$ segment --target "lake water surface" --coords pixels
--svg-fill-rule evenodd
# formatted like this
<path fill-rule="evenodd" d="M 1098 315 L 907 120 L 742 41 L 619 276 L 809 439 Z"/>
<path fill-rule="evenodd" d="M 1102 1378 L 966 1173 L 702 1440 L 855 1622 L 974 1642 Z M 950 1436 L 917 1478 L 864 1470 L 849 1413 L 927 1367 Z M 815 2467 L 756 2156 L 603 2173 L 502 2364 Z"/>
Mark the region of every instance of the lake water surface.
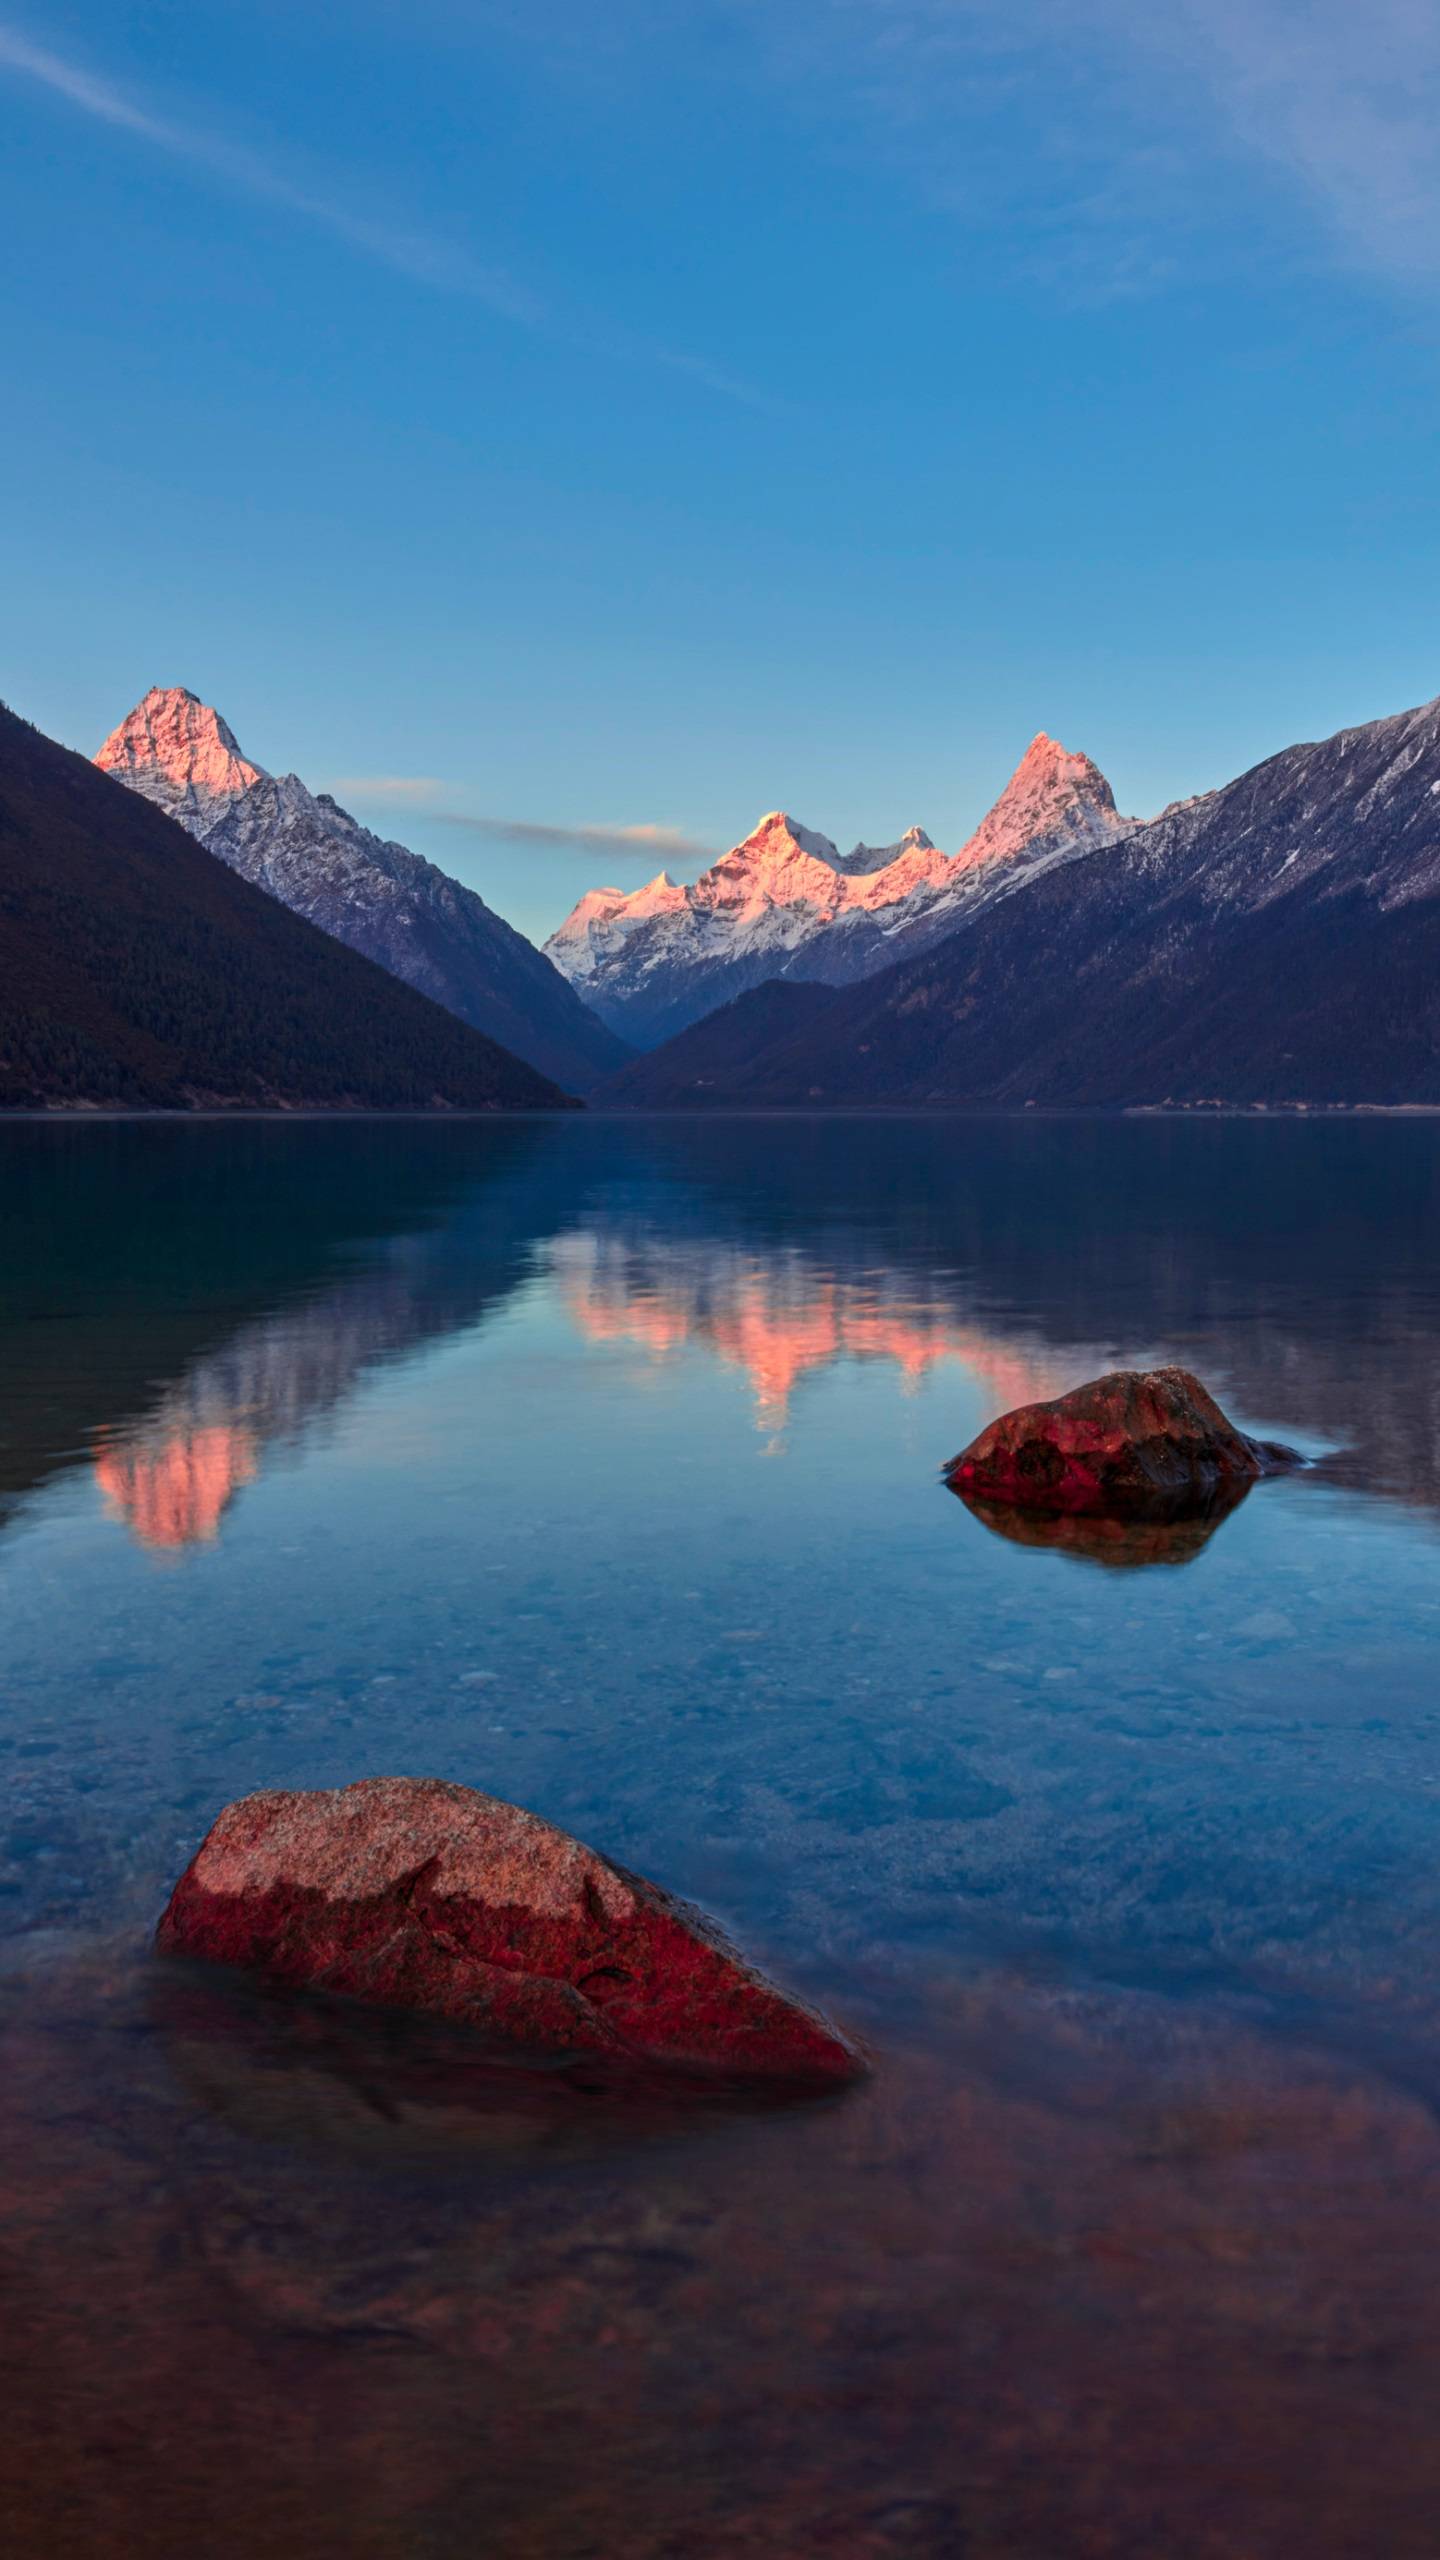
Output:
<path fill-rule="evenodd" d="M 1430 2560 L 1440 2522 L 1440 1123 L 572 1119 L 554 1122 L 18 1125 L 0 1129 L 0 1620 L 1 2514 L 20 2553 L 494 2555 L 503 2560 L 914 2553 L 1056 2560 Z M 772 2109 L 586 2097 L 550 2074 L 478 2079 L 461 2055 L 363 2016 L 255 2000 L 152 1959 L 148 1940 L 169 1885 L 227 1798 L 384 1772 L 446 1775 L 520 1801 L 715 1910 L 749 1949 L 865 2038 L 876 2073 L 845 2100 Z M 1211 1536 L 1078 1553 L 1014 1542 L 979 1523 L 939 1483 L 939 1467 L 993 1412 L 1121 1363 L 1164 1357 L 1195 1368 L 1242 1424 L 1298 1443 L 1314 1465 L 1256 1490 Z"/>

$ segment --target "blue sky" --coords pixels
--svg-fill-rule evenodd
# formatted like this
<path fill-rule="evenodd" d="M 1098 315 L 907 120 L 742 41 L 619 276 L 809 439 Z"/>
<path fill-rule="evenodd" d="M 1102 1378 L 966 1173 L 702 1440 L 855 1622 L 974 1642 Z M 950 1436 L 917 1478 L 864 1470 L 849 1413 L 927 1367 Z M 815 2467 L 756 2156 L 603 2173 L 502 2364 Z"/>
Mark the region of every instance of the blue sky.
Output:
<path fill-rule="evenodd" d="M 51 0 L 0 4 L 0 165 L 6 389 L 0 412 L 4 593 L 0 695 L 65 741 L 91 750 L 150 682 L 184 682 L 218 703 L 257 760 L 304 776 L 470 880 L 526 930 L 543 935 L 588 884 L 694 869 L 776 804 L 841 840 L 889 841 L 915 821 L 953 849 L 1041 726 L 1095 756 L 1135 812 L 1223 779 L 1283 744 L 1422 699 L 1438 690 L 1436 424 L 1440 374 L 1440 15 L 1427 0 L 1171 0 L 552 0 Z"/>

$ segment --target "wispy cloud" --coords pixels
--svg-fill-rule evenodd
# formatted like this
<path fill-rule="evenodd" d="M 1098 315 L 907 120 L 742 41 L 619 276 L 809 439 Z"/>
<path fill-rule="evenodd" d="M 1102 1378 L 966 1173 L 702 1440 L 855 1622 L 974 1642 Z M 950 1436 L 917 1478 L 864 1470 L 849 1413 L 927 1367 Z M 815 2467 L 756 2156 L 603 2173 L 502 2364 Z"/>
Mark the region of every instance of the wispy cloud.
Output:
<path fill-rule="evenodd" d="M 716 859 L 716 850 L 672 827 L 650 823 L 627 825 L 582 824 L 569 826 L 439 809 L 431 812 L 440 822 L 490 840 L 505 841 L 559 851 L 590 854 L 618 853 L 681 861 Z"/>
<path fill-rule="evenodd" d="M 388 801 L 399 805 L 420 807 L 441 797 L 447 786 L 434 777 L 377 775 L 373 776 L 340 776 L 331 786 L 336 794 L 349 794 L 375 801 Z"/>
<path fill-rule="evenodd" d="M 779 416 L 790 412 L 794 405 L 771 391 L 752 384 L 704 358 L 668 350 L 650 348 L 646 350 L 651 360 L 665 369 L 682 375 L 724 398 L 764 414 Z"/>
<path fill-rule="evenodd" d="M 967 219 L 1029 268 L 1127 293 L 1169 281 L 1207 233 L 1231 220 L 1235 169 L 1277 179 L 1312 222 L 1313 251 L 1399 284 L 1440 282 L 1440 14 L 1432 0 L 1365 0 L 1130 0 L 796 0 L 779 12 L 766 0 L 721 0 L 754 48 L 754 59 L 836 149 L 865 136 L 937 210 Z"/>
<path fill-rule="evenodd" d="M 339 776 L 332 786 L 335 794 L 411 808 L 435 823 L 490 841 L 583 855 L 626 854 L 636 857 L 685 862 L 717 859 L 717 849 L 672 826 L 650 822 L 561 824 L 472 812 L 444 805 L 447 786 L 433 777 L 381 776 Z"/>
<path fill-rule="evenodd" d="M 682 375 L 728 401 L 760 411 L 777 409 L 775 398 L 705 357 L 647 342 L 590 312 L 578 319 L 551 310 L 514 278 L 439 235 L 364 211 L 345 201 L 343 190 L 320 190 L 297 181 L 273 160 L 202 126 L 161 113 L 140 97 L 0 20 L 0 70 L 37 82 L 77 110 L 192 167 L 211 182 L 283 209 L 333 235 L 353 250 L 427 286 L 468 297 L 535 335 L 547 337 L 604 360 L 645 363 Z"/>
<path fill-rule="evenodd" d="M 1431 0 L 1310 0 L 1302 11 L 1281 0 L 1173 0 L 1169 10 L 1142 9 L 1136 0 L 1115 0 L 1112 10 L 1127 38 L 1164 54 L 1181 70 L 1193 96 L 1210 96 L 1243 149 L 1277 169 L 1310 200 L 1347 256 L 1402 282 L 1440 280 L 1440 17 Z"/>
<path fill-rule="evenodd" d="M 0 67 L 38 82 L 82 112 L 191 165 L 228 188 L 281 207 L 332 233 L 351 247 L 418 281 L 479 299 L 508 318 L 532 327 L 543 325 L 543 313 L 533 297 L 500 272 L 436 236 L 354 210 L 336 196 L 298 184 L 268 159 L 219 135 L 160 114 L 114 84 L 38 44 L 13 27 L 0 23 Z"/>

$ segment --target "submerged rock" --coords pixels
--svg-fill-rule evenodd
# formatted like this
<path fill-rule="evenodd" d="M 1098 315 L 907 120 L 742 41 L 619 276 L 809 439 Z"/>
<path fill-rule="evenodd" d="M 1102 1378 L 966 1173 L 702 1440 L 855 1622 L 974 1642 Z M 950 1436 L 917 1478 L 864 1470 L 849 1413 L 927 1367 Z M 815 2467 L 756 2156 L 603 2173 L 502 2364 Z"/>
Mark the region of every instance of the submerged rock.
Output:
<path fill-rule="evenodd" d="M 969 1500 L 1047 1513 L 1161 1518 L 1206 1512 L 1232 1499 L 1260 1477 L 1301 1463 L 1297 1453 L 1277 1443 L 1256 1441 L 1236 1429 L 1194 1375 L 1176 1366 L 1154 1370 L 1113 1372 L 1059 1397 L 1016 1409 L 992 1422 L 945 1470 L 948 1485 Z"/>
<path fill-rule="evenodd" d="M 329 1792 L 261 1792 L 225 1807 L 174 1891 L 157 1933 L 161 1949 L 242 1967 L 273 1981 L 462 2021 L 506 2044 L 551 2054 L 635 2055 L 769 2081 L 839 2083 L 860 2074 L 862 2059 L 836 2027 L 765 1979 L 704 1915 L 526 1811 L 455 1783 L 379 1777 Z"/>

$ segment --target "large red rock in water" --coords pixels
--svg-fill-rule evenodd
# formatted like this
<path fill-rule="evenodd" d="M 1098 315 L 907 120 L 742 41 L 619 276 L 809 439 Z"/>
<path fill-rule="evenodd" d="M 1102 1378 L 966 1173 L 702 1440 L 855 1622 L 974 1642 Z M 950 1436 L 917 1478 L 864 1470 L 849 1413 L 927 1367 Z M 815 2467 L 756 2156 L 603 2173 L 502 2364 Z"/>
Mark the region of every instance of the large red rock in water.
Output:
<path fill-rule="evenodd" d="M 504 2042 L 544 2052 L 646 2057 L 760 2080 L 842 2082 L 861 2071 L 859 2054 L 831 2024 L 766 1980 L 702 1914 L 531 1814 L 480 1792 L 437 1780 L 373 1778 L 333 1792 L 261 1792 L 226 1806 L 175 1889 L 157 1932 L 161 1949 L 233 1964 L 280 1982 L 471 2023 Z"/>
<path fill-rule="evenodd" d="M 1172 1516 L 1202 1511 L 1237 1495 L 1260 1476 L 1298 1462 L 1294 1451 L 1239 1433 L 1194 1375 L 1176 1366 L 1146 1372 L 1120 1370 L 1058 1397 L 1019 1408 L 992 1422 L 946 1470 L 946 1483 L 968 1499 L 1049 1513 Z"/>

